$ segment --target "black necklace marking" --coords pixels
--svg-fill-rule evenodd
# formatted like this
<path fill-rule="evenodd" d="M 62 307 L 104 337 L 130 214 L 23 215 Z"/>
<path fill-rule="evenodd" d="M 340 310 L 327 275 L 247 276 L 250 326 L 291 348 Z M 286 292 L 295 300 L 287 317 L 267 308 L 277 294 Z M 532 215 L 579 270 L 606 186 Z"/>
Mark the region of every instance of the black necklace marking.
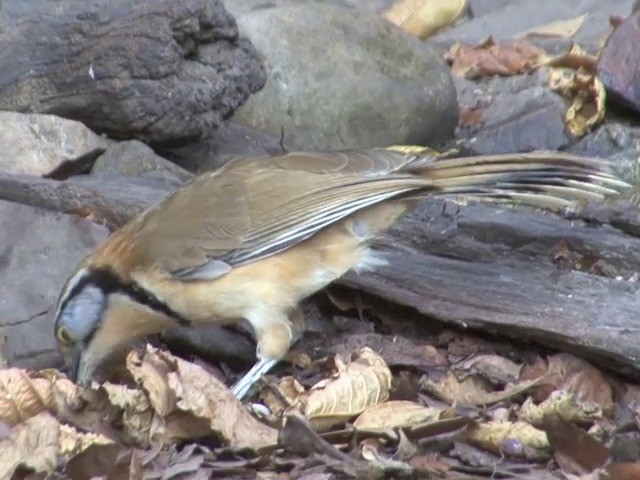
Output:
<path fill-rule="evenodd" d="M 73 288 L 61 306 L 60 311 L 64 310 L 67 303 L 84 289 L 89 283 L 99 288 L 107 295 L 114 293 L 123 293 L 135 301 L 167 316 L 173 319 L 179 324 L 183 326 L 190 326 L 191 322 L 180 314 L 172 309 L 164 302 L 157 297 L 151 292 L 136 283 L 123 282 L 113 271 L 107 268 L 91 268 Z"/>

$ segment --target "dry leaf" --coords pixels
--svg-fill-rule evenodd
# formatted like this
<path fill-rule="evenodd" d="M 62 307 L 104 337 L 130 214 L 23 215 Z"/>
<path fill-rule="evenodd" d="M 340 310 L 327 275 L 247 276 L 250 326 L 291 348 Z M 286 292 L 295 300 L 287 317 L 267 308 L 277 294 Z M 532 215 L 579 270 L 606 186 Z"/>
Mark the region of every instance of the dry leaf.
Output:
<path fill-rule="evenodd" d="M 606 92 L 604 85 L 595 73 L 597 60 L 594 56 L 586 54 L 578 45 L 573 45 L 568 53 L 544 62 L 549 69 L 549 83 L 552 90 L 556 91 L 569 100 L 571 104 L 565 115 L 565 124 L 570 133 L 579 138 L 603 121 L 605 114 Z"/>
<path fill-rule="evenodd" d="M 18 424 L 46 410 L 58 413 L 68 408 L 77 398 L 79 390 L 74 384 L 56 372 L 44 370 L 37 374 L 30 375 L 24 370 L 16 368 L 0 369 L 0 422 L 13 426 Z"/>
<path fill-rule="evenodd" d="M 502 454 L 505 449 L 505 443 L 508 441 L 515 441 L 524 446 L 530 447 L 539 450 L 549 448 L 550 444 L 544 431 L 539 430 L 524 422 L 506 422 L 495 422 L 477 423 L 468 426 L 465 435 L 470 443 L 496 454 Z"/>
<path fill-rule="evenodd" d="M 426 38 L 434 34 L 441 29 L 455 22 L 463 13 L 466 9 L 467 5 L 467 0 L 397 0 L 383 13 L 383 17 L 408 32 L 422 39 Z"/>
<path fill-rule="evenodd" d="M 338 371 L 334 378 L 323 380 L 311 388 L 305 402 L 304 413 L 315 430 L 324 431 L 334 425 L 345 421 L 361 413 L 370 406 L 378 404 L 387 400 L 392 379 L 391 372 L 382 358 L 369 348 L 365 347 L 352 357 L 352 361 L 346 365 L 336 358 Z"/>
<path fill-rule="evenodd" d="M 409 401 L 396 400 L 387 402 L 369 407 L 353 422 L 355 427 L 369 430 L 378 429 L 389 429 L 406 426 L 414 425 L 421 422 L 438 420 L 443 410 L 437 408 L 427 407 L 417 403 Z"/>
<path fill-rule="evenodd" d="M 563 390 L 574 394 L 578 404 L 593 405 L 599 405 L 603 412 L 609 412 L 613 407 L 613 395 L 611 387 L 600 371 L 588 362 L 584 360 L 567 353 L 561 353 L 549 356 L 546 360 L 539 358 L 532 364 L 525 367 L 519 380 L 545 377 L 536 388 L 534 399 L 538 402 L 543 402 L 554 390 Z"/>
<path fill-rule="evenodd" d="M 609 453 L 605 446 L 597 440 L 593 438 L 580 428 L 555 416 L 549 416 L 544 419 L 543 425 L 554 451 L 554 457 L 565 473 L 580 474 L 587 474 L 605 465 L 609 458 Z"/>
<path fill-rule="evenodd" d="M 24 421 L 51 407 L 53 401 L 52 386 L 51 381 L 46 379 L 32 378 L 23 370 L 15 368 L 0 370 L 0 421 L 6 423 L 12 427 Z"/>
<path fill-rule="evenodd" d="M 640 478 L 640 462 L 620 462 L 618 463 L 612 463 L 607 466 L 606 471 L 608 475 L 608 480 L 636 480 Z"/>
<path fill-rule="evenodd" d="M 270 386 L 262 388 L 258 397 L 274 415 L 279 416 L 285 413 L 291 407 L 300 403 L 305 393 L 304 387 L 292 376 L 285 376 L 274 387 Z M 277 388 L 277 393 L 273 390 Z"/>
<path fill-rule="evenodd" d="M 464 379 L 464 375 L 479 375 L 490 382 L 493 385 L 503 385 L 514 382 L 520 376 L 521 366 L 506 358 L 498 355 L 491 354 L 477 355 L 454 366 L 454 368 L 460 377 Z"/>
<path fill-rule="evenodd" d="M 587 13 L 574 18 L 554 21 L 525 31 L 516 36 L 519 37 L 530 36 L 541 37 L 558 37 L 569 38 L 576 34 L 583 25 L 589 13 Z"/>
<path fill-rule="evenodd" d="M 36 472 L 51 472 L 56 466 L 59 449 L 60 426 L 57 420 L 47 412 L 42 412 L 27 419 L 22 423 L 14 427 L 8 439 L 0 441 L 0 478 L 5 479 L 11 478 L 16 469 L 21 466 L 32 469 Z"/>
<path fill-rule="evenodd" d="M 495 75 L 508 76 L 531 72 L 550 59 L 544 50 L 523 40 L 518 40 L 514 42 L 504 42 L 496 43 L 491 37 L 485 41 L 474 47 L 468 45 L 454 44 L 450 49 L 446 57 L 452 64 L 451 68 L 453 73 L 460 77 L 468 79 L 479 79 Z"/>
<path fill-rule="evenodd" d="M 537 427 L 541 427 L 545 416 L 552 415 L 559 417 L 566 421 L 574 423 L 584 423 L 596 420 L 602 418 L 602 410 L 599 404 L 591 402 L 581 402 L 577 401 L 575 394 L 564 390 L 559 390 L 554 392 L 544 401 L 538 405 L 535 404 L 532 398 L 528 398 L 522 405 L 518 414 L 518 419 L 529 423 Z"/>
<path fill-rule="evenodd" d="M 114 445 L 114 441 L 102 435 L 94 433 L 81 433 L 73 427 L 68 425 L 62 424 L 60 427 L 59 450 L 59 454 L 67 458 L 71 458 L 81 453 L 90 447 L 99 447 L 109 445 Z"/>
<path fill-rule="evenodd" d="M 422 386 L 426 391 L 451 404 L 455 402 L 463 404 L 472 405 L 480 404 L 493 390 L 490 384 L 481 378 L 476 376 L 468 376 L 462 380 L 459 380 L 455 373 L 450 369 L 443 378 L 436 382 L 427 379 Z"/>
<path fill-rule="evenodd" d="M 450 404 L 455 403 L 466 405 L 489 405 L 503 401 L 518 395 L 531 388 L 541 380 L 537 379 L 530 381 L 521 382 L 502 391 L 494 391 L 489 382 L 477 376 L 468 375 L 463 380 L 459 380 L 454 372 L 450 370 L 447 375 L 437 382 L 426 380 L 422 386 L 425 390 Z"/>
<path fill-rule="evenodd" d="M 107 395 L 109 402 L 115 406 L 122 410 L 122 426 L 125 433 L 138 445 L 148 445 L 162 442 L 165 434 L 163 417 L 153 409 L 147 395 L 141 390 L 129 388 L 125 386 L 105 383 L 101 387 Z M 194 430 L 194 437 L 198 430 Z"/>
<path fill-rule="evenodd" d="M 192 439 L 213 434 L 220 435 L 231 447 L 246 447 L 255 449 L 277 443 L 277 431 L 253 418 L 243 407 L 226 386 L 199 366 L 147 345 L 146 353 L 142 354 L 134 350 L 127 356 L 127 366 L 136 382 L 140 384 L 147 393 L 149 402 L 156 414 L 141 428 L 150 432 L 150 439 L 168 442 L 177 439 Z"/>

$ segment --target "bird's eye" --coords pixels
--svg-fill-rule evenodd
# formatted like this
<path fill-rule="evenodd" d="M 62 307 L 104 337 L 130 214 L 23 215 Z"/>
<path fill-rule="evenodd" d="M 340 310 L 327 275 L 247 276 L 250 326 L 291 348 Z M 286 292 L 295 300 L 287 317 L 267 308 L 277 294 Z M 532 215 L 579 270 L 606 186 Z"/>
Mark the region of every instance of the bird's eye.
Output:
<path fill-rule="evenodd" d="M 60 327 L 57 331 L 57 338 L 59 342 L 65 345 L 69 345 L 73 343 L 74 341 L 73 337 L 67 328 L 63 327 Z"/>

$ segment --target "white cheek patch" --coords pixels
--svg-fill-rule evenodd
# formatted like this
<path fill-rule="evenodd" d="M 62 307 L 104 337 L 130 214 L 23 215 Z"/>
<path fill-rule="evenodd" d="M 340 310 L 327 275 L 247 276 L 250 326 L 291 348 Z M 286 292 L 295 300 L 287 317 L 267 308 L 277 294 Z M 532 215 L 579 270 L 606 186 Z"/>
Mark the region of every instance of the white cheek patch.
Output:
<path fill-rule="evenodd" d="M 61 295 L 60 296 L 56 306 L 55 318 L 58 318 L 61 312 L 60 311 L 61 307 L 68 299 L 71 293 L 74 289 L 84 278 L 88 276 L 89 272 L 86 268 L 80 270 L 72 277 L 68 280 Z"/>
<path fill-rule="evenodd" d="M 75 339 L 84 340 L 90 336 L 100 322 L 103 313 L 106 306 L 106 295 L 100 288 L 90 284 L 85 287 L 68 301 L 62 310 L 58 319 L 59 326 L 65 327 Z"/>

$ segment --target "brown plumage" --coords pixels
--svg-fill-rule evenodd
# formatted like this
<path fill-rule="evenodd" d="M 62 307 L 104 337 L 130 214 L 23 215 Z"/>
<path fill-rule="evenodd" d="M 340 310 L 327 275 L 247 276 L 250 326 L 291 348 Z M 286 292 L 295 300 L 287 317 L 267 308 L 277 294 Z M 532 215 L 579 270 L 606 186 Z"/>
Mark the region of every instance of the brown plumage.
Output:
<path fill-rule="evenodd" d="M 286 353 L 294 336 L 289 319 L 300 301 L 351 270 L 369 270 L 384 261 L 368 248 L 371 240 L 427 195 L 470 195 L 518 202 L 558 210 L 584 200 L 598 200 L 627 186 L 607 170 L 606 162 L 567 155 L 540 153 L 436 160 L 379 149 L 357 152 L 292 153 L 280 156 L 234 160 L 217 171 L 201 175 L 114 233 L 106 242 L 82 261 L 61 292 L 56 315 L 56 332 L 63 349 L 72 353 L 79 381 L 88 381 L 101 359 L 115 347 L 137 336 L 184 324 L 228 323 L 246 319 L 253 326 L 257 341 L 257 351 L 260 361 L 234 390 L 243 397 L 250 385 Z"/>

